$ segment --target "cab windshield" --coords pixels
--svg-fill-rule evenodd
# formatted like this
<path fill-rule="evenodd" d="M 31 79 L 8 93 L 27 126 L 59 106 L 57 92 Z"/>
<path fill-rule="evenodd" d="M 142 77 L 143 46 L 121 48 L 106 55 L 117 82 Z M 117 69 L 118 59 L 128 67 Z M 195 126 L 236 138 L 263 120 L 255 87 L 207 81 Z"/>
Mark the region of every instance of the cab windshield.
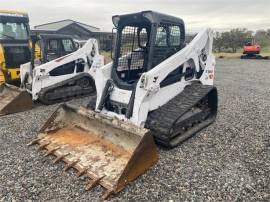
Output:
<path fill-rule="evenodd" d="M 25 23 L 4 22 L 0 22 L 0 40 L 2 39 L 6 39 L 27 40 L 28 38 L 28 34 L 27 27 Z"/>

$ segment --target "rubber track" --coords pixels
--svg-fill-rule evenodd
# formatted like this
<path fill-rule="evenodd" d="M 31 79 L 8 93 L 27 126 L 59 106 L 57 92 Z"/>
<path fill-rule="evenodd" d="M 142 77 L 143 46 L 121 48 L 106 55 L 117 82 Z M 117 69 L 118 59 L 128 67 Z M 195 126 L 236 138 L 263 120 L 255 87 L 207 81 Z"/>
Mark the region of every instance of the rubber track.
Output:
<path fill-rule="evenodd" d="M 52 86 L 43 89 L 39 94 L 39 99 L 42 103 L 47 105 L 54 104 L 60 102 L 67 101 L 75 97 L 77 98 L 87 96 L 92 94 L 95 93 L 95 86 L 94 82 L 91 83 L 91 87 L 86 89 L 84 89 L 75 83 L 79 80 L 86 76 L 91 80 L 91 79 L 87 73 L 83 73 L 79 75 L 65 81 L 60 82 Z M 48 100 L 47 96 L 48 97 L 50 98 Z"/>
<path fill-rule="evenodd" d="M 212 86 L 204 85 L 197 83 L 193 83 L 186 87 L 182 92 L 167 103 L 161 107 L 154 111 L 149 113 L 148 116 L 145 127 L 151 130 L 155 138 L 162 141 L 157 142 L 169 142 L 171 137 L 170 136 L 170 131 L 174 126 L 177 121 L 187 112 L 200 102 L 214 87 Z"/>
<path fill-rule="evenodd" d="M 55 103 L 67 101 L 74 98 L 79 98 L 84 97 L 90 95 L 94 92 L 93 88 L 85 89 L 81 89 L 81 87 L 74 85 L 76 86 L 72 86 L 60 87 L 57 89 L 53 89 L 53 93 L 52 90 L 50 90 L 44 93 L 40 99 L 44 104 L 55 104 Z M 49 99 L 45 98 L 47 97 L 51 98 Z M 49 93 L 49 96 L 46 94 Z M 54 98 L 59 97 L 56 99 Z"/>

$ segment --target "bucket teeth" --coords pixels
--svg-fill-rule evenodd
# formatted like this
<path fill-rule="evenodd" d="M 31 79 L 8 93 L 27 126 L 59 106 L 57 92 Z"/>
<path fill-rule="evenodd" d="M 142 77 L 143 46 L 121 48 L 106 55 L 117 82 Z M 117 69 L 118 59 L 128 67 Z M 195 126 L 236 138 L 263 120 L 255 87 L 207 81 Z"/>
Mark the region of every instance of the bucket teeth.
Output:
<path fill-rule="evenodd" d="M 100 198 L 101 200 L 105 200 L 109 198 L 108 197 L 112 194 L 113 194 L 113 190 L 106 190 L 106 192 L 105 190 Z"/>
<path fill-rule="evenodd" d="M 106 176 L 104 176 L 97 178 L 92 180 L 92 179 L 88 181 L 90 182 L 86 185 L 85 190 L 88 191 L 95 187 L 96 186 L 97 186 L 100 181 L 101 180 Z"/>
<path fill-rule="evenodd" d="M 28 142 L 27 146 L 31 146 L 35 144 L 38 144 L 38 140 L 39 141 L 42 139 L 38 138 L 36 139 L 35 139 L 29 143 Z"/>
<path fill-rule="evenodd" d="M 41 156 L 47 156 L 51 154 L 54 156 L 53 163 L 63 162 L 64 167 L 61 171 L 67 171 L 72 168 L 76 177 L 84 176 L 86 180 L 84 190 L 89 190 L 99 188 L 104 189 L 100 196 L 99 200 L 105 200 L 111 195 L 119 192 L 123 189 L 132 181 L 142 174 L 158 161 L 158 153 L 152 136 L 149 130 L 124 122 L 115 118 L 110 118 L 107 121 L 107 116 L 93 111 L 89 112 L 87 109 L 74 107 L 67 105 L 61 105 L 53 114 L 39 131 L 38 138 L 30 143 L 29 145 L 37 144 L 38 149 L 44 149 Z"/>
<path fill-rule="evenodd" d="M 52 154 L 60 148 L 58 147 L 55 148 L 50 150 L 43 156 L 46 157 Z"/>
<path fill-rule="evenodd" d="M 68 154 L 62 155 L 57 157 L 53 162 L 55 164 L 62 160 L 63 158 L 69 155 L 69 152 Z"/>
<path fill-rule="evenodd" d="M 84 168 L 84 169 L 80 171 L 77 173 L 77 177 L 80 177 L 86 173 L 88 169 L 86 168 Z"/>
<path fill-rule="evenodd" d="M 51 143 L 49 142 L 45 142 L 47 143 L 40 144 L 40 147 L 39 145 L 38 150 L 42 150 Z"/>
<path fill-rule="evenodd" d="M 74 161 L 70 163 L 66 164 L 65 168 L 64 169 L 65 172 L 69 170 L 71 168 L 76 164 L 80 161 L 79 160 L 75 160 L 77 161 Z"/>

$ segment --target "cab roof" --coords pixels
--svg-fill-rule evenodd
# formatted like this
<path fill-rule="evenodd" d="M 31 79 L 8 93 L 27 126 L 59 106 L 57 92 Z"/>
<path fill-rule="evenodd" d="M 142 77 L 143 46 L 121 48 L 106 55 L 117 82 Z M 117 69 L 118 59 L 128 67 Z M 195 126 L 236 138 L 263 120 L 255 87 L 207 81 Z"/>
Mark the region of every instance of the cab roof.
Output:
<path fill-rule="evenodd" d="M 169 23 L 177 25 L 184 25 L 184 21 L 180 18 L 157 12 L 153 11 L 149 10 L 151 11 L 144 11 L 136 13 L 129 14 L 123 15 L 116 15 L 112 17 L 113 22 L 115 27 L 119 27 L 124 26 L 130 23 L 147 22 L 153 24 L 159 24 L 163 22 L 164 23 Z"/>
<path fill-rule="evenodd" d="M 10 10 L 1 10 L 0 8 L 0 17 L 1 15 L 3 16 L 18 17 L 24 17 L 28 18 L 28 14 L 25 12 Z"/>

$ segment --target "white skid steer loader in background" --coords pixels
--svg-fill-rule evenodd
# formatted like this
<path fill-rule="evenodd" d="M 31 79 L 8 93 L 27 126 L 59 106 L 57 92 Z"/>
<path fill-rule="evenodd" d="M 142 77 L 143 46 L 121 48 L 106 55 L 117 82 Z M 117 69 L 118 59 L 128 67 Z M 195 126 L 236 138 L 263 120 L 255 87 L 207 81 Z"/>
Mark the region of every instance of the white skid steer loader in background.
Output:
<path fill-rule="evenodd" d="M 41 129 L 37 139 L 29 144 L 39 144 L 41 149 L 47 150 L 47 155 L 51 154 L 57 157 L 55 161 L 62 160 L 67 163 L 66 170 L 72 167 L 78 170 L 78 176 L 86 174 L 90 179 L 87 190 L 99 184 L 107 190 L 101 198 L 107 198 L 110 194 L 119 192 L 129 183 L 157 162 L 158 158 L 157 150 L 153 140 L 167 147 L 175 147 L 214 121 L 217 113 L 217 90 L 213 85 L 214 77 L 215 59 L 212 53 L 213 33 L 210 29 L 205 29 L 198 34 L 189 45 L 185 45 L 185 29 L 183 19 L 150 11 L 145 11 L 139 13 L 117 16 L 113 16 L 113 22 L 117 30 L 117 34 L 113 62 L 97 69 L 95 80 L 97 94 L 96 105 L 89 105 L 94 111 L 83 108 L 77 108 L 66 104 L 59 107 Z"/>
<path fill-rule="evenodd" d="M 4 115 L 23 111 L 31 109 L 34 106 L 33 101 L 39 101 L 45 104 L 52 104 L 58 102 L 65 101 L 74 97 L 89 95 L 95 93 L 95 84 L 94 80 L 96 69 L 104 65 L 104 58 L 99 53 L 98 42 L 94 39 L 89 39 L 83 47 L 74 52 L 38 66 L 35 66 L 34 61 L 21 65 L 20 69 L 21 79 L 21 89 L 4 85 L 0 89 L 0 96 L 4 97 L 0 100 L 0 115 Z"/>
<path fill-rule="evenodd" d="M 21 80 L 27 91 L 32 94 L 32 100 L 40 100 L 42 103 L 49 104 L 65 100 L 72 97 L 83 95 L 87 95 L 91 93 L 95 92 L 94 76 L 97 68 L 99 68 L 104 65 L 104 61 L 103 56 L 99 55 L 98 43 L 96 39 L 89 39 L 84 46 L 79 49 L 75 52 L 64 56 L 34 68 L 32 72 L 32 69 L 30 63 L 21 66 Z"/>

